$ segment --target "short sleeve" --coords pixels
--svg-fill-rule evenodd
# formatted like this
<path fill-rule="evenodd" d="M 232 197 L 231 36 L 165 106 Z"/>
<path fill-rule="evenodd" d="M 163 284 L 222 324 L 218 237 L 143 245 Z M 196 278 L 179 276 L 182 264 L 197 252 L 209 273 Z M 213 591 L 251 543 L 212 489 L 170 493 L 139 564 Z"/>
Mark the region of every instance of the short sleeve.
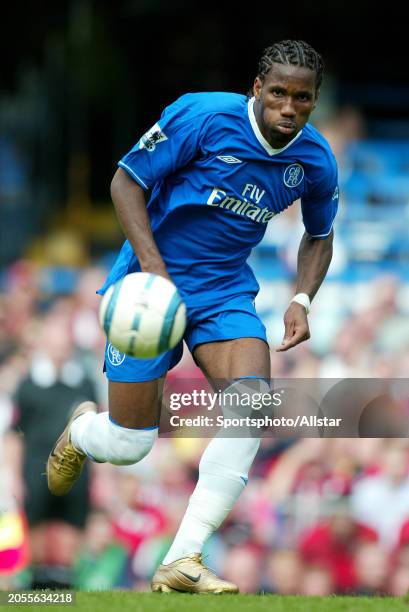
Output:
<path fill-rule="evenodd" d="M 165 109 L 159 121 L 143 135 L 135 146 L 117 164 L 126 171 L 144 189 L 151 189 L 156 182 L 173 173 L 187 164 L 200 153 L 200 140 L 204 123 L 206 119 L 206 115 L 201 106 L 196 94 L 186 94 Z"/>
<path fill-rule="evenodd" d="M 315 238 L 326 238 L 331 232 L 338 208 L 339 195 L 337 163 L 332 155 L 327 161 L 324 167 L 321 167 L 310 182 L 309 187 L 301 201 L 303 221 L 306 232 L 311 236 Z"/>

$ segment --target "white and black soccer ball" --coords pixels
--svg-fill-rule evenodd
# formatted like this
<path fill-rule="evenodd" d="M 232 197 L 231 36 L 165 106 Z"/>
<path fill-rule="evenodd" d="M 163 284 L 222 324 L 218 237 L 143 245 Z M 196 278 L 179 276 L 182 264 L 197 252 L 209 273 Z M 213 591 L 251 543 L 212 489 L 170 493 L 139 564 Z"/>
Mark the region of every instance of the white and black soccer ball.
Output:
<path fill-rule="evenodd" d="M 170 281 L 156 274 L 138 272 L 129 274 L 109 287 L 102 299 L 99 311 L 99 320 L 109 342 L 121 352 L 136 358 L 153 358 L 176 346 L 182 338 L 186 327 L 186 307 L 179 294 L 175 285 Z"/>

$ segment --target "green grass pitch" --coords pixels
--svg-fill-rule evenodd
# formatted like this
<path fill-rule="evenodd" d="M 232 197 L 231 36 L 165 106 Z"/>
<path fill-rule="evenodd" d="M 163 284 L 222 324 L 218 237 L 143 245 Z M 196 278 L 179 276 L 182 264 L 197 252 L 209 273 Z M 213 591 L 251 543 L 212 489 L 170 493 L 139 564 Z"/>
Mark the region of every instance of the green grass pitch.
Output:
<path fill-rule="evenodd" d="M 409 612 L 409 600 L 405 598 L 375 597 L 376 598 L 358 597 L 313 597 L 266 595 L 196 595 L 184 594 L 158 594 L 114 591 L 93 593 L 80 592 L 76 593 L 76 603 L 72 605 L 23 605 L 17 607 L 25 611 L 44 612 L 60 611 L 87 612 L 162 612 L 297 612 L 350 612 L 383 611 L 387 612 L 404 611 Z"/>

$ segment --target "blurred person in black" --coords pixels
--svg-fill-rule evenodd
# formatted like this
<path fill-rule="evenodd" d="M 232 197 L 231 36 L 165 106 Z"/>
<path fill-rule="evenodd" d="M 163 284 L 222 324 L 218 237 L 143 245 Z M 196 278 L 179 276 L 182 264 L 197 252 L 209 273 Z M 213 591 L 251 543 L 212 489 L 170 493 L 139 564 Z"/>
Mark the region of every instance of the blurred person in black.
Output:
<path fill-rule="evenodd" d="M 89 508 L 88 491 L 89 477 L 86 469 L 81 476 L 78 487 L 63 499 L 52 496 L 48 490 L 45 474 L 45 467 L 50 447 L 72 410 L 85 398 L 95 397 L 95 391 L 80 362 L 74 358 L 74 349 L 71 337 L 69 308 L 58 309 L 58 303 L 56 308 L 45 316 L 41 326 L 37 345 L 32 355 L 28 373 L 21 381 L 16 390 L 15 397 L 17 417 L 11 434 L 18 443 L 11 468 L 13 475 L 13 494 L 24 507 L 30 527 L 30 548 L 32 567 L 32 588 L 58 588 L 71 586 L 71 567 L 76 556 Z"/>

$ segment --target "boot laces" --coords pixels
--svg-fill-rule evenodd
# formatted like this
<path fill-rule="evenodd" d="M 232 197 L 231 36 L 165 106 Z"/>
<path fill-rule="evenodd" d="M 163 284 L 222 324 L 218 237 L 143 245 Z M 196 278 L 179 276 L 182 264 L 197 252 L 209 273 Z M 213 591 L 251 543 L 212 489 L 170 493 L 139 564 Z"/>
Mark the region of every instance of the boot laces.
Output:
<path fill-rule="evenodd" d="M 70 477 L 76 475 L 82 466 L 83 458 L 71 445 L 65 447 L 61 454 L 60 459 L 58 463 L 58 471 L 65 476 Z"/>
<path fill-rule="evenodd" d="M 216 576 L 216 572 L 206 564 L 205 564 L 204 560 L 208 559 L 209 555 L 206 555 L 204 558 L 201 552 L 198 556 L 198 561 L 200 564 L 204 569 L 205 570 L 213 576 Z"/>

